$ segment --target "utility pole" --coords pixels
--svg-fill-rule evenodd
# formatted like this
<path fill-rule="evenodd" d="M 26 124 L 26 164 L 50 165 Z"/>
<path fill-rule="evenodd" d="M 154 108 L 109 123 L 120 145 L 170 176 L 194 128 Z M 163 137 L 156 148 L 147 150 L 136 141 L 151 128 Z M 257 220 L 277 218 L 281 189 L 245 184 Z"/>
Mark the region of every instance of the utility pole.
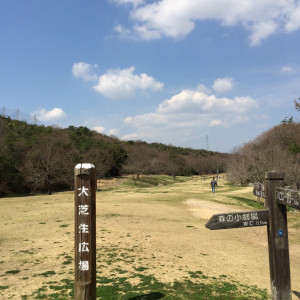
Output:
<path fill-rule="evenodd" d="M 209 151 L 209 145 L 208 138 L 208 134 L 206 134 L 206 150 Z"/>

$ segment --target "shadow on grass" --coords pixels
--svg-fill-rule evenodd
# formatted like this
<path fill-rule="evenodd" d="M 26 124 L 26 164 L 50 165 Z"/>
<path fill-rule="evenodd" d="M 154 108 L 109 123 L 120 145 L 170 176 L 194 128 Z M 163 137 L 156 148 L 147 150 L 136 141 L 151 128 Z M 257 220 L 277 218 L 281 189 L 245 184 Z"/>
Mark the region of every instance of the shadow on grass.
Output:
<path fill-rule="evenodd" d="M 153 293 L 137 296 L 129 298 L 127 299 L 130 300 L 151 300 L 162 299 L 165 295 L 159 292 L 153 292 Z"/>

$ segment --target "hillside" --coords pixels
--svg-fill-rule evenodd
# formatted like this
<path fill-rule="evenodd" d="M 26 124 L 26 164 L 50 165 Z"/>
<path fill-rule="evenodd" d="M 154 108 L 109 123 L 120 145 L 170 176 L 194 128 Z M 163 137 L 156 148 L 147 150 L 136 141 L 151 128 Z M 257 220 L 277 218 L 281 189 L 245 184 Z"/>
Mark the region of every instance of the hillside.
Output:
<path fill-rule="evenodd" d="M 121 141 L 116 138 L 100 134 L 85 127 L 77 127 L 71 126 L 65 129 L 33 125 L 8 118 L 0 117 L 0 195 L 21 194 L 39 191 L 51 194 L 53 190 L 62 190 L 71 189 L 73 184 L 73 168 L 79 162 L 90 162 L 95 165 L 98 178 L 109 176 L 118 176 L 122 174 L 131 174 L 135 180 L 142 176 L 146 176 L 154 174 L 168 174 L 173 176 L 224 172 L 230 154 L 220 153 L 209 151 L 178 147 L 156 143 L 149 144 L 142 141 Z"/>
<path fill-rule="evenodd" d="M 251 182 L 263 182 L 265 172 L 275 169 L 285 173 L 285 178 L 286 184 L 299 189 L 300 187 L 300 123 L 293 122 L 293 119 L 287 120 L 285 119 L 281 124 L 263 133 L 255 139 L 239 148 L 233 153 L 233 156 L 228 165 L 228 178 L 232 183 L 245 185 Z"/>

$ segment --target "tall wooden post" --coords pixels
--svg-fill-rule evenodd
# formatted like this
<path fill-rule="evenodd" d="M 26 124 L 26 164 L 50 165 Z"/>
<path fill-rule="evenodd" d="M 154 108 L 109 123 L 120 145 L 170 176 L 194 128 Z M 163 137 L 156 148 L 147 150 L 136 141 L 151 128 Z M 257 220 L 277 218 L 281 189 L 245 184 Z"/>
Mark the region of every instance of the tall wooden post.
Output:
<path fill-rule="evenodd" d="M 75 205 L 75 300 L 96 300 L 96 200 L 96 174 L 94 165 L 87 163 L 80 163 L 75 166 L 74 173 Z"/>
<path fill-rule="evenodd" d="M 276 187 L 280 187 L 284 186 L 284 174 L 277 171 L 270 171 L 265 173 L 265 182 L 266 206 L 269 210 L 270 223 L 267 228 L 268 228 L 269 258 L 270 270 L 271 288 L 272 300 L 291 300 L 291 291 L 290 268 L 289 255 L 288 236 L 287 221 L 286 206 L 277 203 L 276 198 Z"/>

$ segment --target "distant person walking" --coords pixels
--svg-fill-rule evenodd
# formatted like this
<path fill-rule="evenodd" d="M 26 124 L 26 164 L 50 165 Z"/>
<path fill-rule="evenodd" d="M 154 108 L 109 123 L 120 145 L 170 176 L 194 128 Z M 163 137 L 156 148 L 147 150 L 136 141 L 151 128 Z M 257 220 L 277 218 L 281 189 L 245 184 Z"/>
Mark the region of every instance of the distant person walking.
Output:
<path fill-rule="evenodd" d="M 214 177 L 213 178 L 210 184 L 211 184 L 213 194 L 215 191 L 215 187 L 217 186 L 217 182 Z"/>

